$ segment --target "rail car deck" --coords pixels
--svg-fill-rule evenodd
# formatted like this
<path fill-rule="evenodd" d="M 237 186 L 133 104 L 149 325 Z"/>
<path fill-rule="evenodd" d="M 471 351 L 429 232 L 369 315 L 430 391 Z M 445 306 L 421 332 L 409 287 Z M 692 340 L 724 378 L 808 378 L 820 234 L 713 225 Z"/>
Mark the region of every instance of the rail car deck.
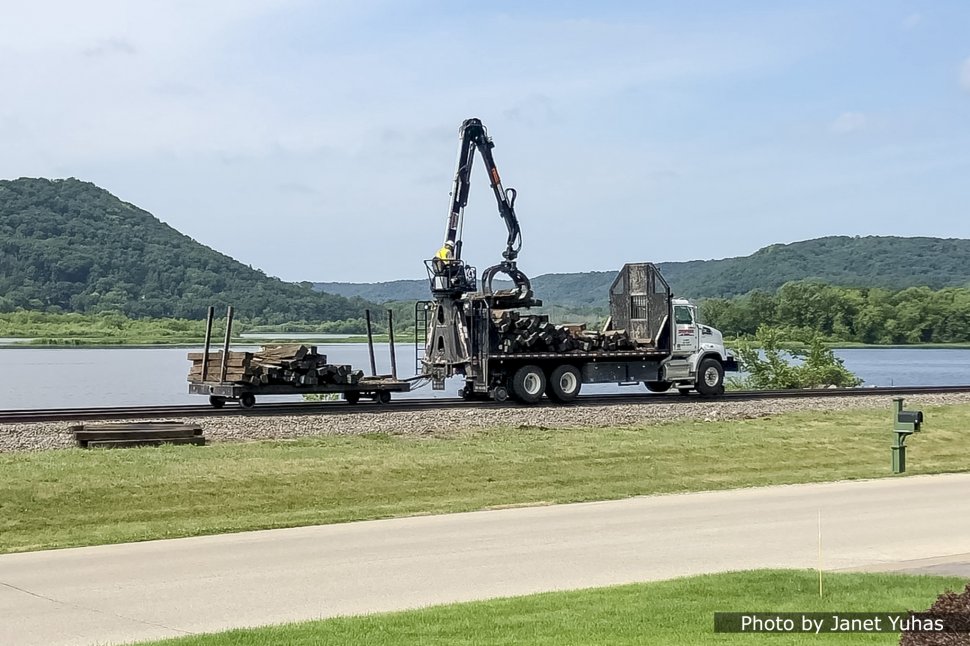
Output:
<path fill-rule="evenodd" d="M 211 406 L 220 408 L 228 401 L 238 401 L 243 408 L 250 408 L 255 405 L 257 396 L 274 395 L 337 394 L 351 404 L 356 404 L 363 398 L 369 398 L 382 404 L 390 402 L 392 393 L 410 392 L 411 382 L 394 379 L 388 376 L 364 377 L 354 384 L 325 384 L 300 386 L 281 384 L 252 385 L 229 382 L 189 382 L 189 394 L 208 395 Z"/>

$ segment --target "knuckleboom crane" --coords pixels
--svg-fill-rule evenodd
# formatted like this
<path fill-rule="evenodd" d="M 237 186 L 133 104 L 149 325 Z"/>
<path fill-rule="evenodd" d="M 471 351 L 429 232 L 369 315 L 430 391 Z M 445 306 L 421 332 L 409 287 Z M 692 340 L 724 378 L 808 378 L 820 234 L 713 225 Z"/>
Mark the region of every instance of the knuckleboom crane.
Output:
<path fill-rule="evenodd" d="M 724 345 L 722 333 L 697 321 L 695 306 L 682 299 L 674 299 L 669 285 L 653 263 L 625 263 L 609 288 L 610 318 L 602 330 L 591 335 L 553 326 L 543 316 L 514 311 L 541 305 L 534 297 L 529 279 L 515 265 L 523 241 L 514 208 L 516 190 L 503 187 L 491 153 L 494 145 L 479 119 L 468 119 L 461 124 L 459 153 L 444 243 L 435 257 L 426 261 L 434 300 L 417 304 L 416 323 L 426 334 L 421 374 L 429 378 L 435 390 L 443 390 L 448 377 L 458 374 L 465 378 L 459 394 L 467 399 L 486 398 L 502 401 L 509 397 L 530 405 L 545 397 L 560 403 L 574 401 L 585 383 L 644 384 L 650 391 L 661 392 L 676 387 L 682 394 L 694 390 L 707 397 L 724 392 L 724 372 L 738 370 L 738 363 Z M 480 291 L 476 289 L 476 270 L 462 261 L 462 219 L 469 192 L 469 181 L 476 152 L 483 159 L 500 213 L 509 231 L 503 260 L 483 272 Z M 491 279 L 500 272 L 511 277 L 514 289 L 494 291 Z"/>
<path fill-rule="evenodd" d="M 480 119 L 472 118 L 464 121 L 459 129 L 460 143 L 444 242 L 434 258 L 425 261 L 431 283 L 433 300 L 429 305 L 428 341 L 422 361 L 425 374 L 431 377 L 434 389 L 444 389 L 444 379 L 456 373 L 467 376 L 477 350 L 470 341 L 469 328 L 477 320 L 472 314 L 488 310 L 539 306 L 542 302 L 534 299 L 530 280 L 516 265 L 522 242 L 521 230 L 515 211 L 516 189 L 504 187 L 492 154 L 494 143 Z M 507 244 L 501 262 L 486 269 L 481 277 L 481 291 L 476 290 L 476 269 L 462 261 L 462 234 L 464 213 L 470 190 L 470 178 L 476 152 L 482 157 L 499 212 L 508 230 Z M 514 286 L 511 290 L 494 291 L 492 284 L 495 275 L 501 273 L 510 277 Z M 464 395 L 472 395 L 466 387 Z"/>
<path fill-rule="evenodd" d="M 532 296 L 530 281 L 516 266 L 516 260 L 522 245 L 521 231 L 514 208 L 517 192 L 514 188 L 504 188 L 492 153 L 494 143 L 481 121 L 476 118 L 464 120 L 459 130 L 460 144 L 456 170 L 451 195 L 451 201 L 444 243 L 439 251 L 431 268 L 433 274 L 455 276 L 449 287 L 439 288 L 458 293 L 475 292 L 474 271 L 468 271 L 461 259 L 464 210 L 467 204 L 470 190 L 470 178 L 476 152 L 481 155 L 498 206 L 498 210 L 508 230 L 507 246 L 503 254 L 503 261 L 485 270 L 482 277 L 482 293 L 493 294 L 492 281 L 496 273 L 503 273 L 509 276 L 515 285 L 514 292 L 504 296 L 524 301 Z"/>

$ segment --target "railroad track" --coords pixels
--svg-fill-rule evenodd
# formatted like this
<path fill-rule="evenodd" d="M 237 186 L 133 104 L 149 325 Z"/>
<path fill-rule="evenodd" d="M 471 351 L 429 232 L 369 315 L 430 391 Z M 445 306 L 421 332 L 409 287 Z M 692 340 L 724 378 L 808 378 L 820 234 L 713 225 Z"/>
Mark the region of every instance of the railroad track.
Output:
<path fill-rule="evenodd" d="M 524 406 L 509 401 L 501 404 L 489 401 L 463 401 L 459 399 L 401 399 L 385 405 L 363 401 L 355 406 L 343 401 L 264 403 L 248 410 L 231 404 L 219 410 L 207 405 L 197 405 L 11 410 L 0 411 L 0 423 L 40 422 L 232 416 L 237 415 L 258 416 L 342 414 L 355 413 L 379 414 L 384 412 L 433 410 L 454 407 L 471 408 L 475 407 L 506 408 Z M 816 397 L 871 396 L 901 396 L 923 394 L 970 393 L 970 385 L 960 386 L 930 386 L 768 391 L 735 391 L 713 398 L 705 398 L 695 395 L 685 397 L 678 394 L 629 393 L 582 396 L 569 406 L 594 406 L 636 404 L 657 404 L 695 401 L 746 401 Z M 558 406 L 550 403 L 542 403 L 537 406 Z"/>

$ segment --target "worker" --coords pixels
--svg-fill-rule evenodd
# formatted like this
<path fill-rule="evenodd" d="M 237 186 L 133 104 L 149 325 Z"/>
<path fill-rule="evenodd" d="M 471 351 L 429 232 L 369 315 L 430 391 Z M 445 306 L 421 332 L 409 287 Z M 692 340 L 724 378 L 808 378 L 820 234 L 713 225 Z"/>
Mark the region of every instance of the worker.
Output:
<path fill-rule="evenodd" d="M 436 259 L 444 261 L 451 261 L 454 257 L 454 242 L 449 240 L 445 242 L 443 246 L 439 250 L 436 254 Z"/>

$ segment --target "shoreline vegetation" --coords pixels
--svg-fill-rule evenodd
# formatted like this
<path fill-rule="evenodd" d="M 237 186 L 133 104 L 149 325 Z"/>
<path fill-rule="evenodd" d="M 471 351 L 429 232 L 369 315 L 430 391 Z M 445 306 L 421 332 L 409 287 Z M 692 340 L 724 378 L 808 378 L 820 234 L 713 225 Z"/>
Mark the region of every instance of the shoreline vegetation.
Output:
<path fill-rule="evenodd" d="M 11 313 L 0 313 L 0 348 L 125 347 L 193 347 L 204 344 L 205 320 L 157 318 L 134 319 L 119 313 L 89 314 L 20 311 Z M 243 319 L 235 321 L 233 327 L 232 345 L 257 345 L 300 342 L 321 343 L 361 343 L 367 340 L 366 334 L 359 331 L 366 326 L 362 320 L 352 319 L 311 324 L 298 322 L 275 326 L 255 325 Z M 224 319 L 216 319 L 212 325 L 212 345 L 217 351 L 221 346 L 225 335 Z M 377 318 L 373 324 L 375 342 L 386 342 L 388 338 L 386 322 Z M 395 342 L 413 343 L 414 335 L 410 323 L 407 329 L 395 329 Z M 259 334 L 258 338 L 241 335 Z"/>
<path fill-rule="evenodd" d="M 78 348 L 102 349 L 121 348 L 195 347 L 204 344 L 204 334 L 198 337 L 70 336 L 32 336 L 0 335 L 0 349 L 33 349 L 44 348 L 55 349 Z M 344 337 L 323 337 L 309 333 L 305 336 L 267 337 L 242 337 L 234 335 L 231 341 L 232 346 L 253 346 L 292 343 L 317 344 L 351 344 L 368 342 L 366 335 L 356 335 Z M 839 342 L 825 342 L 824 346 L 830 349 L 875 349 L 970 350 L 970 342 L 897 344 L 874 344 Z M 783 341 L 778 343 L 779 348 L 785 350 L 806 350 L 810 344 L 794 341 Z M 396 345 L 414 343 L 414 336 L 395 332 Z M 221 349 L 223 337 L 214 333 L 212 345 L 214 352 Z M 373 334 L 374 343 L 388 343 L 388 334 Z M 741 339 L 726 339 L 725 344 L 733 350 L 738 349 Z M 752 342 L 751 347 L 761 349 L 761 345 Z"/>
<path fill-rule="evenodd" d="M 191 347 L 204 343 L 205 321 L 174 318 L 133 319 L 119 313 L 87 314 L 20 311 L 0 314 L 0 348 L 131 347 Z M 295 322 L 272 326 L 253 324 L 243 319 L 234 322 L 232 345 L 255 345 L 302 342 L 307 343 L 363 343 L 367 340 L 363 318 L 315 323 Z M 824 346 L 831 349 L 970 349 L 970 341 L 891 343 L 868 343 L 827 338 L 822 334 Z M 777 347 L 784 350 L 807 350 L 812 344 L 800 333 L 789 334 L 792 329 L 776 328 Z M 409 320 L 402 310 L 395 313 L 395 343 L 414 343 L 413 318 Z M 734 336 L 725 334 L 725 344 L 734 350 L 744 345 L 758 349 L 762 347 L 757 338 L 746 335 Z M 387 324 L 380 311 L 373 321 L 374 342 L 388 342 Z M 224 320 L 215 319 L 212 332 L 213 345 L 219 348 L 224 337 Z M 240 335 L 264 334 L 258 338 Z"/>
<path fill-rule="evenodd" d="M 12 337 L 0 337 L 0 349 L 64 349 L 75 348 L 98 349 L 127 348 L 192 348 L 204 345 L 204 337 L 194 338 L 146 338 L 78 337 L 59 338 L 47 337 L 22 338 Z M 232 348 L 297 343 L 309 345 L 336 344 L 358 344 L 367 342 L 366 336 L 330 337 L 322 338 L 318 336 L 308 335 L 304 337 L 271 337 L 245 338 L 234 335 L 231 341 Z M 414 342 L 413 336 L 402 336 L 395 334 L 395 344 L 410 344 Z M 221 350 L 223 339 L 221 335 L 217 338 L 213 335 L 212 351 L 217 352 Z M 375 335 L 373 337 L 374 343 L 387 343 L 389 339 L 387 334 Z"/>

